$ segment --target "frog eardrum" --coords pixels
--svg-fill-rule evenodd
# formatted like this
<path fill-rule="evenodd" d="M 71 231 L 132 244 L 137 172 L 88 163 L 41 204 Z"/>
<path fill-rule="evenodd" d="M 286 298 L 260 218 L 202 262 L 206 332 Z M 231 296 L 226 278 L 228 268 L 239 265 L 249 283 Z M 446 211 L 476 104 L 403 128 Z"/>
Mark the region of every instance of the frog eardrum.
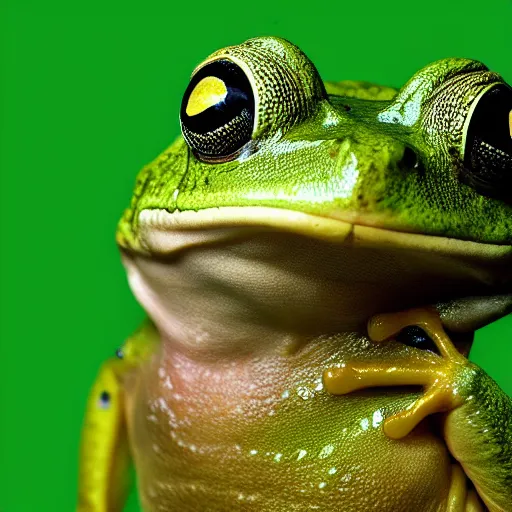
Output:
<path fill-rule="evenodd" d="M 468 118 L 465 147 L 464 166 L 461 176 L 462 180 L 481 194 L 488 196 L 510 201 L 511 197 L 512 173 L 512 88 L 505 84 L 500 84 L 492 87 L 484 92 L 475 102 L 472 113 Z"/>

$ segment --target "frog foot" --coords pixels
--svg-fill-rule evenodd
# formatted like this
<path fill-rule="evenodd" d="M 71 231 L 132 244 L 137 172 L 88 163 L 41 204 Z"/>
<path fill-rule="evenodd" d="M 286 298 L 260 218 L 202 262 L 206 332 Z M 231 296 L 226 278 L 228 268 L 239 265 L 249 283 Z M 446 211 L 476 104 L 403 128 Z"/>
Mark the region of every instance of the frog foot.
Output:
<path fill-rule="evenodd" d="M 435 344 L 441 356 L 432 354 L 432 358 L 411 357 L 405 361 L 381 362 L 355 362 L 343 364 L 341 367 L 328 369 L 324 374 L 324 382 L 326 390 L 335 395 L 346 394 L 360 389 L 379 386 L 419 385 L 424 387 L 425 391 L 423 395 L 406 409 L 386 419 L 383 426 L 385 434 L 390 438 L 399 439 L 411 432 L 420 421 L 430 414 L 450 411 L 460 406 L 464 401 L 460 388 L 466 380 L 465 375 L 471 372 L 471 363 L 459 353 L 444 330 L 437 311 L 429 308 L 409 310 L 397 313 L 381 314 L 373 317 L 368 324 L 368 335 L 372 341 L 379 343 L 389 340 L 407 326 L 417 326 L 423 329 Z"/>

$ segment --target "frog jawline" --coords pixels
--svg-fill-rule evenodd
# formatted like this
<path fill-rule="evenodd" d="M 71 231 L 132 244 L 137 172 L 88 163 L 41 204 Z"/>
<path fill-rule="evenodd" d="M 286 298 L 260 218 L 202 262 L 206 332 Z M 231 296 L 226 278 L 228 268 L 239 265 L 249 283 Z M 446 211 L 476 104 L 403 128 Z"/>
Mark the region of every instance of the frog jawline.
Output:
<path fill-rule="evenodd" d="M 506 266 L 507 247 L 390 231 L 362 226 L 292 211 L 257 207 L 224 207 L 194 212 L 170 213 L 164 210 L 147 211 L 141 215 L 139 225 L 140 241 L 145 251 L 121 250 L 132 291 L 154 322 L 164 338 L 185 349 L 200 353 L 260 350 L 326 334 L 362 331 L 369 317 L 379 312 L 402 309 L 472 296 L 492 296 L 504 292 L 503 285 L 510 286 L 510 265 Z"/>
<path fill-rule="evenodd" d="M 375 247 L 427 251 L 479 261 L 508 260 L 512 257 L 512 250 L 511 246 L 478 242 L 435 235 L 398 231 L 335 219 L 286 209 L 253 206 L 233 207 L 226 206 L 195 211 L 176 211 L 172 213 L 164 209 L 143 210 L 139 215 L 140 244 L 152 253 L 161 254 L 170 254 L 183 249 L 229 239 L 246 230 L 257 228 L 263 229 L 280 230 L 334 243 L 349 245 L 356 247 Z"/>

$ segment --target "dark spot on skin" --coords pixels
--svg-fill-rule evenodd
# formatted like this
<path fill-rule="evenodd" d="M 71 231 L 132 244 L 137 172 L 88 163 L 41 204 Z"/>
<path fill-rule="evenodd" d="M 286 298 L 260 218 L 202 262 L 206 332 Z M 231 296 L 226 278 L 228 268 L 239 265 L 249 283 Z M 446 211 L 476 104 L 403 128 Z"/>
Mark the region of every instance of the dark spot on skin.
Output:
<path fill-rule="evenodd" d="M 419 166 L 419 161 L 418 156 L 414 150 L 409 147 L 406 147 L 403 154 L 401 159 L 398 163 L 398 167 L 403 170 L 408 170 L 415 169 Z"/>
<path fill-rule="evenodd" d="M 353 108 L 349 105 L 345 104 L 346 105 L 343 105 L 344 110 L 347 112 L 351 111 L 352 109 Z"/>
<path fill-rule="evenodd" d="M 209 184 L 209 179 L 210 178 L 206 177 L 204 179 L 204 183 L 207 187 Z"/>
<path fill-rule="evenodd" d="M 111 398 L 110 393 L 106 391 L 102 391 L 99 398 L 97 405 L 98 408 L 101 409 L 106 410 L 110 408 L 111 402 Z"/>
<path fill-rule="evenodd" d="M 329 154 L 332 159 L 336 159 L 338 156 L 340 147 L 338 146 L 340 145 L 336 145 L 329 150 Z"/>
<path fill-rule="evenodd" d="M 359 201 L 359 205 L 361 208 L 365 208 L 368 207 L 369 203 L 368 199 L 365 198 L 364 194 L 360 193 L 359 195 L 358 193 L 357 200 Z"/>
<path fill-rule="evenodd" d="M 406 345 L 412 347 L 422 350 L 427 350 L 434 353 L 440 355 L 438 350 L 435 344 L 425 332 L 424 330 L 417 326 L 409 326 L 404 329 L 399 333 L 397 337 L 397 341 Z"/>

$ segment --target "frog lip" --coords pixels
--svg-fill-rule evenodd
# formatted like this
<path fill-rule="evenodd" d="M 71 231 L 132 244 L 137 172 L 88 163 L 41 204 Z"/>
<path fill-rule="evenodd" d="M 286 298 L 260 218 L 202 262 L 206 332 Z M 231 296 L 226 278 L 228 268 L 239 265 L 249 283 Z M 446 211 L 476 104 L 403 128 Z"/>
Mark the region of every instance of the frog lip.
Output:
<path fill-rule="evenodd" d="M 231 206 L 194 210 L 170 212 L 164 209 L 143 210 L 139 217 L 139 235 L 142 248 L 150 253 L 163 255 L 175 253 L 181 250 L 213 243 L 224 242 L 246 236 L 255 231 L 278 230 L 306 236 L 333 243 L 361 247 L 399 248 L 447 255 L 480 261 L 499 260 L 509 260 L 512 256 L 512 247 L 507 245 L 479 242 L 436 235 L 422 234 L 366 225 L 359 221 L 353 222 L 301 212 L 279 208 L 252 206 L 232 207 Z"/>

